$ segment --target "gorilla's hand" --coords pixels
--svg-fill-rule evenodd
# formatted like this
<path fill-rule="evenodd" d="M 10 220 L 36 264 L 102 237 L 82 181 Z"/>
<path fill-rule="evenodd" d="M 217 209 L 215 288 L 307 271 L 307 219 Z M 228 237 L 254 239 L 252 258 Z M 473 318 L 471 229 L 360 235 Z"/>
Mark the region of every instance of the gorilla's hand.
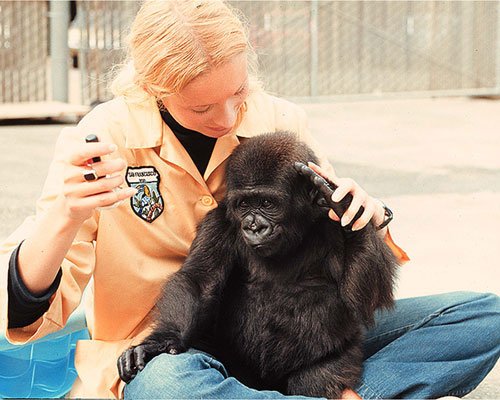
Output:
<path fill-rule="evenodd" d="M 328 180 L 314 171 L 306 165 L 300 162 L 295 162 L 294 167 L 297 172 L 310 180 L 310 181 L 318 191 L 320 196 L 317 201 L 317 205 L 333 210 L 338 216 L 342 216 L 348 207 L 352 200 L 352 196 L 349 192 L 340 202 L 335 202 L 332 200 L 332 196 L 337 187 L 334 183 Z M 354 223 L 364 212 L 364 207 L 361 206 L 352 221 L 347 225 L 343 227 L 346 231 L 351 231 Z"/>
<path fill-rule="evenodd" d="M 151 340 L 147 340 L 141 344 L 128 349 L 121 354 L 117 361 L 117 365 L 120 377 L 127 385 L 136 376 L 138 372 L 143 370 L 147 363 L 159 354 L 166 353 L 174 355 L 185 352 L 186 348 L 179 337 L 175 336 L 172 336 L 160 342 Z"/>

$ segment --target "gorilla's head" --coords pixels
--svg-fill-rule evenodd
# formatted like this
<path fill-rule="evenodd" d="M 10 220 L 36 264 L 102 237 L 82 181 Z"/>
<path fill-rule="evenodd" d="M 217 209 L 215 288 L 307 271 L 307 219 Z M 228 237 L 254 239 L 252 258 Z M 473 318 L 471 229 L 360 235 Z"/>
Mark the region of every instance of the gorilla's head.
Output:
<path fill-rule="evenodd" d="M 228 217 L 238 228 L 245 244 L 254 252 L 262 257 L 273 257 L 285 255 L 301 242 L 310 225 L 322 214 L 318 207 L 314 207 L 316 192 L 305 178 L 299 175 L 294 168 L 294 162 L 306 163 L 310 161 L 317 163 L 317 158 L 307 146 L 298 140 L 296 134 L 285 132 L 278 132 L 261 135 L 241 144 L 233 153 L 228 161 L 226 172 Z"/>

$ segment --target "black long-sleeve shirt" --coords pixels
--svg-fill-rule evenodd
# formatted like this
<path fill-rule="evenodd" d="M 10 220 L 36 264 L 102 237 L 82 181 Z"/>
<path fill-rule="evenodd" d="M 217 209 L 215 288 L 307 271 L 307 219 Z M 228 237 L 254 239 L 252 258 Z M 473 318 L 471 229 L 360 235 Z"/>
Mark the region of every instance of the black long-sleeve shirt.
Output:
<path fill-rule="evenodd" d="M 216 142 L 216 138 L 206 136 L 199 132 L 188 129 L 179 124 L 165 108 L 160 113 L 164 122 L 168 125 L 182 145 L 186 150 L 195 164 L 202 176 L 203 176 L 206 169 L 214 147 Z"/>
<path fill-rule="evenodd" d="M 8 292 L 9 299 L 8 306 L 8 327 L 13 328 L 24 327 L 36 321 L 49 307 L 49 301 L 51 297 L 55 292 L 59 286 L 62 275 L 62 270 L 60 269 L 55 279 L 51 285 L 44 293 L 37 295 L 31 293 L 22 280 L 18 272 L 18 256 L 19 250 L 22 245 L 22 242 L 14 251 L 11 256 L 9 263 Z"/>

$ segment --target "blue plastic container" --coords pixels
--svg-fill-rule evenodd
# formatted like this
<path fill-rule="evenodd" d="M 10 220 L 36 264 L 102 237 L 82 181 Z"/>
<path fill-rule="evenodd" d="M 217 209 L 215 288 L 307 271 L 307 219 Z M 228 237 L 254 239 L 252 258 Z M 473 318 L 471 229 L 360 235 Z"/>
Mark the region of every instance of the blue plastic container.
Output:
<path fill-rule="evenodd" d="M 74 355 L 77 340 L 88 339 L 89 337 L 83 313 L 80 309 L 72 316 L 63 330 L 51 334 L 34 342 L 20 346 L 10 344 L 4 337 L 0 335 L 0 398 L 60 398 L 69 392 L 77 375 L 74 365 Z"/>

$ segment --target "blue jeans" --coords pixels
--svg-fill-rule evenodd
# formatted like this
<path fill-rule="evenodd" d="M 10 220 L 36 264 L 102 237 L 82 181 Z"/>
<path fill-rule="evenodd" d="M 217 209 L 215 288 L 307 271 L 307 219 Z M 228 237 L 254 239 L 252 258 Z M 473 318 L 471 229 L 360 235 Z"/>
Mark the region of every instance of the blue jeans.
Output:
<path fill-rule="evenodd" d="M 494 366 L 500 354 L 500 300 L 496 295 L 458 292 L 446 294 L 398 300 L 395 309 L 378 313 L 375 326 L 366 332 L 364 370 L 361 381 L 355 391 L 363 398 L 433 398 L 449 395 L 462 396 L 473 390 Z M 233 399 L 258 399 L 304 398 L 299 396 L 286 396 L 276 391 L 258 391 L 245 386 L 229 375 L 222 364 L 209 355 L 195 350 L 191 350 L 186 353 L 178 355 L 163 354 L 156 357 L 125 387 L 125 399 L 153 398 L 158 399 L 174 398 Z"/>

